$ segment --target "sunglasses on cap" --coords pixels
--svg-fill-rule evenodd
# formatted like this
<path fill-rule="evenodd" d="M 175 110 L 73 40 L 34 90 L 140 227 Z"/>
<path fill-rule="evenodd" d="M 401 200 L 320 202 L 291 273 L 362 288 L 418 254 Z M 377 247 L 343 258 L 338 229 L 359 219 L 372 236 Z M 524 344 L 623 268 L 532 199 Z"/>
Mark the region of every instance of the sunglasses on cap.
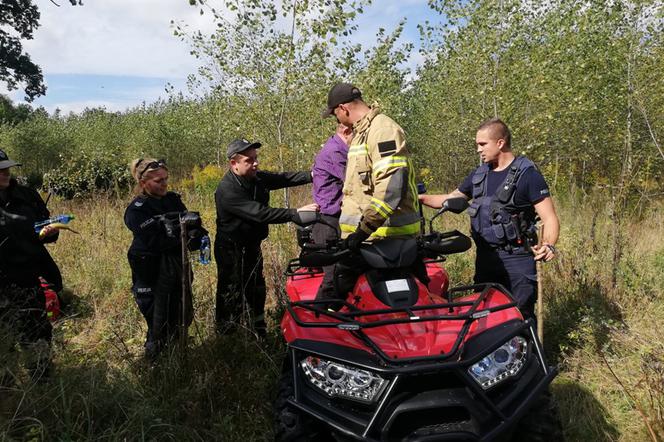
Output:
<path fill-rule="evenodd" d="M 141 179 L 146 172 L 156 170 L 162 168 L 167 168 L 164 160 L 160 158 L 160 160 L 148 162 L 143 168 L 139 174 L 137 179 Z M 144 160 L 144 159 L 140 159 L 137 164 L 137 168 Z"/>

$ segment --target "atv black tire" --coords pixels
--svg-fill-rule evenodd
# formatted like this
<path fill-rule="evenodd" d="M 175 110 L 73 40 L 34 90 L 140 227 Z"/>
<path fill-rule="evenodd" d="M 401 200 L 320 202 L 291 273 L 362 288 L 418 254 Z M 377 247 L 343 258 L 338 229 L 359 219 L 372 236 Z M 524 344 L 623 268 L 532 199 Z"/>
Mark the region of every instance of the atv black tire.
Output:
<path fill-rule="evenodd" d="M 546 390 L 534 403 L 530 410 L 519 422 L 514 429 L 511 442 L 564 442 L 564 437 L 562 427 L 557 407 L 550 392 Z"/>
<path fill-rule="evenodd" d="M 275 441 L 282 442 L 304 442 L 314 440 L 321 441 L 326 440 L 330 440 L 331 434 L 322 423 L 315 422 L 314 419 L 304 414 L 289 404 L 288 399 L 292 397 L 294 393 L 293 382 L 293 371 L 287 370 L 282 375 L 279 381 L 277 396 L 274 406 L 274 425 Z"/>

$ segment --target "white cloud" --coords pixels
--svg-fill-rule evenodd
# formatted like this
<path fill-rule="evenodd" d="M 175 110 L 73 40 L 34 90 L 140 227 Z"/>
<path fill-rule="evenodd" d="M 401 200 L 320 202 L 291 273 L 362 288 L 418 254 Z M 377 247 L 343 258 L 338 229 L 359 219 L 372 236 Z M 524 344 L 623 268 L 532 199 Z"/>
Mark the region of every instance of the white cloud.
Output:
<path fill-rule="evenodd" d="M 41 15 L 40 25 L 32 40 L 23 43 L 34 62 L 41 66 L 47 82 L 51 84 L 46 97 L 39 97 L 32 105 L 43 106 L 51 112 L 58 108 L 66 113 L 70 111 L 78 112 L 88 107 L 104 106 L 110 111 L 121 110 L 146 102 L 150 103 L 166 95 L 162 85 L 169 81 L 176 85 L 176 90 L 182 90 L 188 75 L 196 72 L 200 62 L 189 54 L 189 45 L 173 35 L 171 20 L 187 24 L 190 30 L 200 30 L 205 34 L 211 34 L 216 27 L 209 10 L 201 16 L 200 8 L 190 6 L 188 0 L 83 0 L 83 6 L 71 6 L 67 0 L 59 0 L 61 8 L 46 0 L 38 1 Z M 408 26 L 411 30 L 427 11 L 426 0 L 378 0 L 358 18 L 359 30 L 350 38 L 368 48 L 375 43 L 375 35 L 379 27 L 385 27 L 389 32 L 403 16 L 409 17 Z M 98 85 L 87 75 L 108 75 L 120 77 L 126 82 L 126 87 L 110 87 L 120 82 L 100 77 Z M 8 93 L 14 101 L 20 102 L 24 98 L 23 90 Z M 64 80 L 61 74 L 79 75 L 80 82 Z M 420 57 L 414 51 L 408 64 L 412 69 Z M 223 1 L 211 0 L 211 4 L 223 11 Z M 136 81 L 136 77 L 150 78 L 149 86 Z M 400 41 L 412 40 L 414 35 L 407 32 Z M 0 82 L 0 93 L 6 93 L 5 83 Z"/>
<path fill-rule="evenodd" d="M 60 8 L 47 1 L 40 1 L 41 24 L 32 40 L 25 42 L 25 47 L 35 62 L 41 66 L 45 74 L 91 74 L 137 76 L 168 78 L 183 78 L 196 71 L 199 63 L 189 52 L 189 45 L 173 35 L 173 30 L 170 25 L 171 20 L 188 24 L 191 29 L 211 33 L 215 28 L 210 12 L 200 15 L 200 8 L 190 6 L 188 0 L 84 0 L 84 5 L 73 7 L 66 0 L 62 0 Z M 370 7 L 358 20 L 362 25 L 353 39 L 368 47 L 375 41 L 375 33 L 380 26 L 391 28 L 402 18 L 427 9 L 426 0 L 381 0 Z M 221 2 L 210 2 L 222 9 Z M 408 25 L 415 26 L 412 17 Z"/>
<path fill-rule="evenodd" d="M 126 75 L 169 78 L 182 78 L 196 69 L 197 61 L 190 55 L 188 46 L 173 35 L 170 20 L 183 20 L 199 29 L 212 29 L 211 14 L 200 15 L 198 9 L 189 5 L 187 0 L 85 0 L 83 6 L 72 7 L 67 1 L 62 1 L 62 6 L 58 7 L 48 2 L 40 2 L 41 25 L 35 34 L 34 39 L 25 43 L 25 48 L 46 74 L 78 73 L 85 74 Z"/>

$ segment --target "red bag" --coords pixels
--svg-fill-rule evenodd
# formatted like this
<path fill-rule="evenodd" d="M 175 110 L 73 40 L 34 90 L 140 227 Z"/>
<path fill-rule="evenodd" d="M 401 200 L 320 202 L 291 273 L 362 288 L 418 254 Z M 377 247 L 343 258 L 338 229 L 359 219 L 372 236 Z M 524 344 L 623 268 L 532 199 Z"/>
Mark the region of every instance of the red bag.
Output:
<path fill-rule="evenodd" d="M 44 279 L 40 277 L 40 284 L 45 296 L 45 308 L 47 315 L 48 319 L 53 322 L 59 317 L 61 312 L 60 307 L 60 303 L 56 292 L 51 289 L 51 285 Z"/>

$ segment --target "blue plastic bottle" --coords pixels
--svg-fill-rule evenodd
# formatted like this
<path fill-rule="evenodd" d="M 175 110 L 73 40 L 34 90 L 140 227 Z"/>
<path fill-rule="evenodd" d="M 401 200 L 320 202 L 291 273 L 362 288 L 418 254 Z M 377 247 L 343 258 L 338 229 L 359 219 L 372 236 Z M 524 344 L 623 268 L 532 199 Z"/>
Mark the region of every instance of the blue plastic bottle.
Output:
<path fill-rule="evenodd" d="M 211 254 L 210 239 L 208 235 L 204 235 L 201 239 L 199 262 L 205 265 L 210 263 L 211 258 Z"/>
<path fill-rule="evenodd" d="M 35 223 L 34 226 L 35 232 L 38 233 L 46 226 L 54 223 L 58 223 L 67 224 L 76 217 L 72 214 L 61 214 L 40 222 Z"/>

